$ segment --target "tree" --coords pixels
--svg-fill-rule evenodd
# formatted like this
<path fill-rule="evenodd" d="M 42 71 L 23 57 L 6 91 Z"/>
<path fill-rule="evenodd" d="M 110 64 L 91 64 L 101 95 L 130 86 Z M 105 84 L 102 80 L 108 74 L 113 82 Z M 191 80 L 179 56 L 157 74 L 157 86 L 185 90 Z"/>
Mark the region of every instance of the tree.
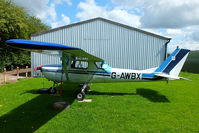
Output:
<path fill-rule="evenodd" d="M 30 39 L 31 34 L 38 32 L 39 32 L 50 29 L 50 28 L 41 22 L 41 20 L 33 16 L 29 16 L 22 7 L 17 6 L 11 2 L 4 0 L 0 0 L 0 48 L 1 46 L 0 53 L 0 70 L 1 72 L 5 66 L 8 69 L 10 69 L 17 66 L 21 66 L 30 65 L 30 53 L 26 51 L 19 50 L 13 49 L 9 47 L 4 46 L 1 44 L 5 44 L 5 41 L 11 39 Z"/>

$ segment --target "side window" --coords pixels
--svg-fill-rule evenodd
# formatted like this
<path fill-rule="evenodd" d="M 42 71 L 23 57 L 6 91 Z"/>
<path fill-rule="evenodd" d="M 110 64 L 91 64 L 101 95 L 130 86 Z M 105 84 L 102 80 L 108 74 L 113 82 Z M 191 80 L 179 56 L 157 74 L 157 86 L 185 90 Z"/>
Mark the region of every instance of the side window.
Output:
<path fill-rule="evenodd" d="M 72 61 L 71 64 L 71 68 L 75 68 L 75 65 L 76 61 Z"/>
<path fill-rule="evenodd" d="M 72 61 L 71 66 L 71 68 L 84 69 L 88 68 L 88 62 L 86 61 Z"/>
<path fill-rule="evenodd" d="M 96 67 L 101 69 L 102 67 L 103 62 L 95 62 Z"/>

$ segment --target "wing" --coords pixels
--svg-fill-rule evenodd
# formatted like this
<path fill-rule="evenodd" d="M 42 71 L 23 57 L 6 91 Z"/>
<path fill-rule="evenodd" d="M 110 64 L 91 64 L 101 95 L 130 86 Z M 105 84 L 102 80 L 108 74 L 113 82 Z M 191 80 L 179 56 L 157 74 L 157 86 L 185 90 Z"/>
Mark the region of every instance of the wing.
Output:
<path fill-rule="evenodd" d="M 89 60 L 102 61 L 104 60 L 100 58 L 90 54 L 79 48 L 69 46 L 53 43 L 44 42 L 28 40 L 17 39 L 13 39 L 11 40 L 7 40 L 6 43 L 7 45 L 12 47 L 15 48 L 26 50 L 39 53 L 58 55 L 62 55 L 62 52 L 68 53 L 76 57 L 84 58 L 88 58 Z"/>

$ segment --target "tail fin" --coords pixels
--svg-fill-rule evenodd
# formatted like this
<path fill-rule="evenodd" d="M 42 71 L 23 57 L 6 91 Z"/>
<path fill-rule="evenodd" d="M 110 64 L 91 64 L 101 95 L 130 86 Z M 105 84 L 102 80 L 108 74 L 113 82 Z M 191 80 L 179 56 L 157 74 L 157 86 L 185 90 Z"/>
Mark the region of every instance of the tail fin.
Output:
<path fill-rule="evenodd" d="M 179 74 L 183 66 L 183 65 L 185 62 L 190 50 L 186 49 L 182 49 L 178 48 L 160 65 L 160 67 L 155 70 L 155 72 L 160 73 L 164 73 L 169 75 L 176 76 L 176 78 Z"/>

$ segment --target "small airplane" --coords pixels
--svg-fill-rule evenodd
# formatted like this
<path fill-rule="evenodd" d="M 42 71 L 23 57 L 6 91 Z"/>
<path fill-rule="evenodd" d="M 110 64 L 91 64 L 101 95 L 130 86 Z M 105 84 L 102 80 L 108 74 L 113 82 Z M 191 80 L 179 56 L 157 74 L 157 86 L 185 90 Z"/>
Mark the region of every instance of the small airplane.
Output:
<path fill-rule="evenodd" d="M 56 93 L 55 85 L 58 83 L 62 83 L 64 82 L 69 83 L 73 83 L 82 84 L 81 91 L 77 95 L 77 100 L 83 100 L 85 97 L 85 95 L 88 91 L 90 89 L 88 84 L 93 83 L 106 82 L 104 83 L 113 82 L 120 82 L 149 81 L 166 80 L 185 79 L 187 78 L 178 77 L 179 74 L 188 55 L 190 50 L 177 48 L 175 50 L 159 67 L 152 68 L 144 70 L 132 70 L 128 69 L 112 68 L 102 59 L 90 54 L 79 48 L 59 44 L 44 42 L 27 40 L 15 39 L 10 40 L 6 40 L 6 44 L 11 47 L 30 51 L 35 52 L 54 55 L 60 55 L 62 64 L 41 65 L 35 68 L 35 70 L 41 70 L 42 74 L 49 80 L 54 82 L 53 86 L 48 90 L 52 93 Z"/>

